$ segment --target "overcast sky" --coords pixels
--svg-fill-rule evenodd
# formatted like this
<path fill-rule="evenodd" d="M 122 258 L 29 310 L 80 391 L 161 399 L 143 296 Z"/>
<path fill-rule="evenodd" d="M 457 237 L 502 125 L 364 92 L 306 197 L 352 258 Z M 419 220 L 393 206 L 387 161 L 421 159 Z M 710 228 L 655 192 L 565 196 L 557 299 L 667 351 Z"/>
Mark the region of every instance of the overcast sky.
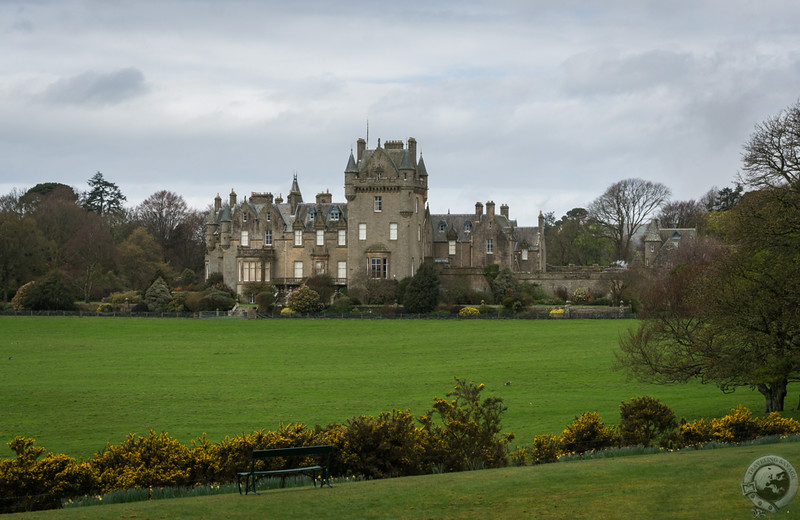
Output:
<path fill-rule="evenodd" d="M 369 135 L 369 149 L 382 140 L 417 138 L 429 175 L 429 204 L 433 213 L 472 213 L 476 201 L 506 203 L 520 225 L 534 225 L 539 210 L 560 216 L 573 207 L 585 207 L 614 182 L 634 176 L 666 184 L 676 200 L 699 198 L 713 186 L 730 186 L 739 170 L 742 146 L 757 124 L 800 98 L 800 2 L 793 0 L 548 1 L 522 0 L 328 1 L 164 0 L 152 1 L 0 0 L 0 193 L 29 188 L 41 182 L 60 182 L 84 191 L 96 170 L 120 187 L 131 207 L 162 188 L 180 194 L 195 208 L 204 210 L 217 194 L 270 191 L 285 196 L 296 172 L 305 201 L 328 189 L 337 201 L 344 201 L 343 171 L 357 139 Z"/>

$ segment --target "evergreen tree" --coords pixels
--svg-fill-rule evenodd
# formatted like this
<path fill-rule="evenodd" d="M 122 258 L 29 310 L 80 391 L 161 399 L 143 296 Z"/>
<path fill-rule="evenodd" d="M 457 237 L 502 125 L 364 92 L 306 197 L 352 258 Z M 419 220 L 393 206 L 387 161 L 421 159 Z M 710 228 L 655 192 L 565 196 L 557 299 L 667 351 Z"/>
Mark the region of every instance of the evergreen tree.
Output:
<path fill-rule="evenodd" d="M 172 296 L 169 288 L 162 278 L 158 277 L 146 291 L 144 300 L 150 312 L 163 312 L 172 299 Z"/>
<path fill-rule="evenodd" d="M 418 314 L 428 313 L 433 311 L 438 303 L 439 299 L 439 278 L 434 265 L 430 263 L 423 263 L 409 283 L 405 290 L 403 303 L 407 311 L 411 313 Z"/>
<path fill-rule="evenodd" d="M 102 173 L 98 171 L 88 182 L 90 189 L 83 198 L 82 205 L 85 209 L 102 215 L 113 213 L 122 210 L 122 204 L 126 199 L 116 184 L 104 179 Z"/>

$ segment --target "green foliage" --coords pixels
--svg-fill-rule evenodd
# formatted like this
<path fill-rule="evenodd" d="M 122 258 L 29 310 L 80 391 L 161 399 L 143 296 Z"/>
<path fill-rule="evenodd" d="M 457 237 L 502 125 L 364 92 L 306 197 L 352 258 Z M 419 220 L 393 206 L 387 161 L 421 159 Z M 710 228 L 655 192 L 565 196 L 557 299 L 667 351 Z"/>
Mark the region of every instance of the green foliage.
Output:
<path fill-rule="evenodd" d="M 271 286 L 266 290 L 260 292 L 255 296 L 255 300 L 258 305 L 257 312 L 262 313 L 271 313 L 274 309 L 276 300 L 275 293 Z"/>
<path fill-rule="evenodd" d="M 434 264 L 425 262 L 421 265 L 409 283 L 405 290 L 403 304 L 407 311 L 414 314 L 423 314 L 432 312 L 437 306 L 439 298 L 439 277 Z"/>
<path fill-rule="evenodd" d="M 621 402 L 620 407 L 620 421 L 619 428 L 622 442 L 624 446 L 641 445 L 647 447 L 652 445 L 654 441 L 662 440 L 678 426 L 674 412 L 667 406 L 656 399 L 648 396 L 644 396 Z"/>
<path fill-rule="evenodd" d="M 206 287 L 211 287 L 216 284 L 220 284 L 224 283 L 224 275 L 219 272 L 214 272 L 209 274 L 207 279 L 205 283 Z"/>
<path fill-rule="evenodd" d="M 12 300 L 12 306 L 18 310 L 71 310 L 75 308 L 75 295 L 62 272 L 54 269 L 49 272 L 40 280 L 23 285 L 17 292 Z"/>
<path fill-rule="evenodd" d="M 302 313 L 315 313 L 321 311 L 323 306 L 320 300 L 320 296 L 317 292 L 305 285 L 304 285 L 290 293 L 288 300 L 288 308 L 295 312 Z"/>
<path fill-rule="evenodd" d="M 195 272 L 191 269 L 185 268 L 182 272 L 178 280 L 180 284 L 183 288 L 187 288 L 189 286 L 193 284 L 197 281 L 197 276 Z"/>
<path fill-rule="evenodd" d="M 233 308 L 236 303 L 235 299 L 231 296 L 230 292 L 216 289 L 211 289 L 206 291 L 191 293 L 187 296 L 185 303 L 186 308 L 192 312 L 214 311 L 218 310 L 223 311 L 227 311 Z"/>
<path fill-rule="evenodd" d="M 352 299 L 348 296 L 343 295 L 337 298 L 329 307 L 329 312 L 341 314 L 352 312 L 354 307 L 354 303 Z"/>
<path fill-rule="evenodd" d="M 312 289 L 319 295 L 320 301 L 323 305 L 329 304 L 336 290 L 334 280 L 329 274 L 319 274 L 307 279 L 305 285 Z"/>
<path fill-rule="evenodd" d="M 127 304 L 132 306 L 140 302 L 142 298 L 138 292 L 134 291 L 128 291 L 124 292 L 117 292 L 113 293 L 109 296 L 110 304 L 119 306 Z"/>
<path fill-rule="evenodd" d="M 586 412 L 574 420 L 562 433 L 561 438 L 565 452 L 574 452 L 580 454 L 588 451 L 600 449 L 618 445 L 620 440 L 619 436 L 613 427 L 606 427 L 597 412 Z"/>
<path fill-rule="evenodd" d="M 144 302 L 147 306 L 150 312 L 162 312 L 166 311 L 168 305 L 172 299 L 172 295 L 169 288 L 163 278 L 158 277 L 150 286 L 145 293 Z"/>
<path fill-rule="evenodd" d="M 90 189 L 84 196 L 82 201 L 82 205 L 86 210 L 94 212 L 101 215 L 117 212 L 122 210 L 122 204 L 126 199 L 119 188 L 115 183 L 105 180 L 101 172 L 98 171 L 88 182 Z"/>
<path fill-rule="evenodd" d="M 519 290 L 519 284 L 514 275 L 508 267 L 506 267 L 499 271 L 496 277 L 492 280 L 491 285 L 493 297 L 495 302 L 501 302 L 506 298 L 514 295 Z"/>
<path fill-rule="evenodd" d="M 435 458 L 441 462 L 447 471 L 458 471 L 498 467 L 502 467 L 508 464 L 508 444 L 514 437 L 513 433 L 502 434 L 500 424 L 501 415 L 506 410 L 502 398 L 496 397 L 481 398 L 480 394 L 486 387 L 482 384 L 478 385 L 455 378 L 456 384 L 453 390 L 446 395 L 453 399 L 434 398 L 433 409 L 419 418 L 422 425 L 437 441 L 432 449 Z"/>
<path fill-rule="evenodd" d="M 500 272 L 500 268 L 498 264 L 487 264 L 483 269 L 483 274 L 484 276 L 490 284 L 493 282 Z"/>

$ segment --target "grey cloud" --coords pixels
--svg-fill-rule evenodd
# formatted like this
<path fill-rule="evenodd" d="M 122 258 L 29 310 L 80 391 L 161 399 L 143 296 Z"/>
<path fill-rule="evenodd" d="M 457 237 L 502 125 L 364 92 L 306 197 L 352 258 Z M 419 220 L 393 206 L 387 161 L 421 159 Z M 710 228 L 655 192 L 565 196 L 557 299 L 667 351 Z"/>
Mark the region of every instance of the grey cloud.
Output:
<path fill-rule="evenodd" d="M 83 105 L 94 106 L 115 105 L 144 94 L 148 90 L 143 73 L 138 68 L 129 67 L 105 74 L 101 74 L 91 71 L 74 76 L 60 79 L 48 86 L 44 93 L 44 98 L 50 102 L 60 104 Z"/>
<path fill-rule="evenodd" d="M 572 95 L 606 95 L 647 89 L 655 87 L 683 82 L 684 78 L 691 76 L 696 69 L 695 61 L 690 54 L 658 50 L 650 51 L 626 56 L 616 52 L 587 52 L 569 58 L 562 66 L 563 80 L 563 88 L 566 93 Z"/>

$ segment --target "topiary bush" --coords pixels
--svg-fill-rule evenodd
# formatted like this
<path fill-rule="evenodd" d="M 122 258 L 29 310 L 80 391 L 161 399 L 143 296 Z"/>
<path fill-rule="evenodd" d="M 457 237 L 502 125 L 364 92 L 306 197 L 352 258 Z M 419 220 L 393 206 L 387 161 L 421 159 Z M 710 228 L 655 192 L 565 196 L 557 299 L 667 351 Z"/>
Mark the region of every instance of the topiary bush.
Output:
<path fill-rule="evenodd" d="M 626 446 L 639 445 L 649 447 L 655 442 L 662 443 L 677 426 L 676 416 L 670 408 L 653 397 L 645 396 L 621 402 L 620 407 L 620 419 L 619 430 L 622 444 Z"/>

